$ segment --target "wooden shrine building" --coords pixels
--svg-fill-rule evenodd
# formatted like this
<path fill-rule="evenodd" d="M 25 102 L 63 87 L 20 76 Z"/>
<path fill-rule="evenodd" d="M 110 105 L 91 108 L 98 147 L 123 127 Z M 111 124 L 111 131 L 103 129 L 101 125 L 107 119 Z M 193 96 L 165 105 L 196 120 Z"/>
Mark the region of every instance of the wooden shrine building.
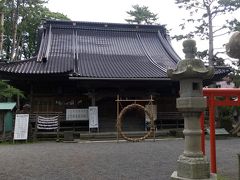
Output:
<path fill-rule="evenodd" d="M 44 22 L 42 29 L 39 32 L 39 49 L 37 55 L 30 59 L 7 63 L 0 63 L 0 78 L 10 80 L 11 84 L 24 91 L 27 96 L 30 107 L 31 118 L 38 114 L 61 114 L 61 121 L 77 130 L 88 130 L 88 119 L 80 120 L 68 121 L 66 115 L 66 109 L 85 109 L 91 106 L 98 106 L 99 129 L 101 132 L 112 131 L 116 131 L 116 100 L 118 94 L 121 99 L 149 99 L 152 94 L 158 114 L 166 112 L 177 112 L 175 101 L 178 96 L 179 87 L 178 82 L 171 81 L 167 76 L 167 68 L 174 68 L 180 59 L 171 46 L 168 36 L 164 27 L 155 25 L 140 25 L 126 24 L 56 21 L 48 20 Z M 145 116 L 134 113 L 130 113 L 127 117 L 124 125 L 126 130 L 144 130 L 145 126 Z M 220 79 L 228 73 L 229 69 L 221 68 L 217 68 L 215 74 L 214 78 Z M 156 118 L 161 129 L 161 115 Z"/>

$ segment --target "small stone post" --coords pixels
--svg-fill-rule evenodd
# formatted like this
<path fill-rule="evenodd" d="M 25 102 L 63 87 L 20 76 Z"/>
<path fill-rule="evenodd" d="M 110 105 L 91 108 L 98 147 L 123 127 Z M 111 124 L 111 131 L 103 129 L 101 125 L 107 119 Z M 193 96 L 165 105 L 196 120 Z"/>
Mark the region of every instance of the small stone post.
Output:
<path fill-rule="evenodd" d="M 194 179 L 203 180 L 211 180 L 216 178 L 210 175 L 210 168 L 209 163 L 206 158 L 203 154 L 201 150 L 201 134 L 202 132 L 200 128 L 200 115 L 204 110 L 207 106 L 206 98 L 203 97 L 202 92 L 202 80 L 212 77 L 213 73 L 213 67 L 206 68 L 201 60 L 195 59 L 196 49 L 196 42 L 193 40 L 187 40 L 183 42 L 183 51 L 185 54 L 185 59 L 180 61 L 179 62 L 175 70 L 171 69 L 168 70 L 168 75 L 171 79 L 180 81 L 180 96 L 176 102 L 178 110 L 183 113 L 184 121 L 184 131 L 183 131 L 185 138 L 184 146 L 184 150 L 183 154 L 179 156 L 177 163 L 177 171 L 174 172 L 171 177 L 172 180 L 190 180 Z"/>

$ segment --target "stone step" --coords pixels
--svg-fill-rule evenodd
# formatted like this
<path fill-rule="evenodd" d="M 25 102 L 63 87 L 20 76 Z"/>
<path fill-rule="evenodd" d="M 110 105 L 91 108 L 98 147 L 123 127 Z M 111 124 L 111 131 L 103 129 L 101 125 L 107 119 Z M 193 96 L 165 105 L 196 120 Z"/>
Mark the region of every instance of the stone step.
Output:
<path fill-rule="evenodd" d="M 72 130 L 74 139 L 83 140 L 117 140 L 117 132 L 93 132 L 83 131 L 85 132 L 79 131 L 77 131 L 73 132 Z M 172 136 L 173 137 L 183 137 L 182 130 L 184 129 L 166 129 L 162 130 L 159 130 L 155 132 L 155 138 L 163 138 Z M 48 133 L 44 132 L 38 132 L 37 135 L 37 140 L 55 140 L 57 136 L 56 132 L 52 132 Z M 143 136 L 148 132 L 146 131 L 130 131 L 128 132 L 124 132 L 124 134 L 128 137 L 134 138 L 138 138 Z M 64 139 L 64 132 L 59 132 L 59 136 L 60 140 Z M 149 139 L 153 139 L 154 137 L 153 135 L 149 137 Z M 123 139 L 119 134 L 119 140 Z"/>

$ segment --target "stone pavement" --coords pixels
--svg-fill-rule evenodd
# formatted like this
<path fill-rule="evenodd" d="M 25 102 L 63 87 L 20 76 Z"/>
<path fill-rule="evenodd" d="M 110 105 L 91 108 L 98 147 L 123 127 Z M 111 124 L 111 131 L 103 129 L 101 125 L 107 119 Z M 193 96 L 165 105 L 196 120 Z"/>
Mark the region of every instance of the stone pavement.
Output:
<path fill-rule="evenodd" d="M 175 169 L 176 171 L 176 163 L 178 156 L 183 152 L 183 139 L 164 139 L 166 140 L 147 141 L 138 143 L 122 142 L 86 142 L 80 141 L 77 143 L 67 143 L 45 142 L 22 144 L 16 144 L 12 145 L 0 144 L 0 180 L 136 180 L 168 180 Z M 217 161 L 218 171 L 221 175 L 229 177 L 227 180 L 237 180 L 238 166 L 237 154 L 240 150 L 240 138 L 227 138 L 229 139 L 217 140 Z M 209 140 L 205 143 L 209 146 Z M 208 147 L 206 152 L 209 152 Z"/>

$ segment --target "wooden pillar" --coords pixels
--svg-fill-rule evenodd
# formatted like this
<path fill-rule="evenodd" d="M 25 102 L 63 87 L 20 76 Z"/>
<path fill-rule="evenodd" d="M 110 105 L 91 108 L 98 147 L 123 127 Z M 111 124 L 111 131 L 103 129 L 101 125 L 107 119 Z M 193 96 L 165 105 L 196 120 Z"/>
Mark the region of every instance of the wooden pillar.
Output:
<path fill-rule="evenodd" d="M 91 100 L 91 106 L 96 106 L 96 94 L 94 89 L 90 89 L 92 90 L 88 90 L 88 96 Z"/>
<path fill-rule="evenodd" d="M 91 96 L 91 106 L 95 106 L 96 104 L 96 98 L 95 93 L 92 93 Z"/>
<path fill-rule="evenodd" d="M 215 133 L 215 117 L 214 117 L 215 115 L 214 110 L 215 112 L 214 96 L 212 95 L 208 98 L 210 98 L 209 113 L 210 132 L 210 153 L 211 159 L 210 157 L 211 167 L 211 172 L 213 173 L 217 173 L 216 166 L 216 150 Z"/>
<path fill-rule="evenodd" d="M 116 125 L 118 125 L 118 121 L 119 111 L 119 93 L 117 96 L 117 114 L 116 121 Z M 117 142 L 119 142 L 119 135 L 118 126 L 116 126 L 117 134 Z"/>
<path fill-rule="evenodd" d="M 17 97 L 17 110 L 20 110 L 20 98 L 18 94 Z"/>
<path fill-rule="evenodd" d="M 34 85 L 30 84 L 30 113 L 33 112 L 33 107 L 34 109 L 33 102 L 33 86 Z"/>

